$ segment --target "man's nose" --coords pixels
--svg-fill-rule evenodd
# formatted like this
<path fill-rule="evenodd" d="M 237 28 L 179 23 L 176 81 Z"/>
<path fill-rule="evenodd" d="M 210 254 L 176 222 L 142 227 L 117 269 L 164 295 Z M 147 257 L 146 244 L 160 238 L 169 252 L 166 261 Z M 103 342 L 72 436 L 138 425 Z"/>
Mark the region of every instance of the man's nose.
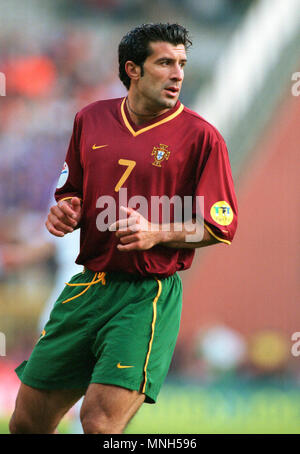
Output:
<path fill-rule="evenodd" d="M 178 64 L 179 65 L 174 65 L 173 70 L 171 74 L 171 79 L 179 81 L 182 81 L 184 76 L 184 71 L 182 67 Z"/>

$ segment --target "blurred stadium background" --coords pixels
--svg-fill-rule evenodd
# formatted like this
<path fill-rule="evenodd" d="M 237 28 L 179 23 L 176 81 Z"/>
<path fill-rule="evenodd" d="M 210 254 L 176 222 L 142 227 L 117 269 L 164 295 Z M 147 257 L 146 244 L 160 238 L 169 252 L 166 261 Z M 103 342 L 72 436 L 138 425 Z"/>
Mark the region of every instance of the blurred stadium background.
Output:
<path fill-rule="evenodd" d="M 184 299 L 181 329 L 169 375 L 156 405 L 143 407 L 126 430 L 130 433 L 300 433 L 300 359 L 296 342 L 300 331 L 298 222 L 299 218 L 299 180 L 297 162 L 300 139 L 300 83 L 300 7 L 299 0 L 112 0 L 0 0 L 0 71 L 6 78 L 6 96 L 0 96 L 0 295 L 0 433 L 7 433 L 7 420 L 13 408 L 19 382 L 13 371 L 20 362 L 27 358 L 40 333 L 40 318 L 57 280 L 66 281 L 73 272 L 72 257 L 76 251 L 78 239 L 70 237 L 65 244 L 47 236 L 44 226 L 47 211 L 65 155 L 75 112 L 94 100 L 123 96 L 125 92 L 117 76 L 117 46 L 122 36 L 133 26 L 147 22 L 180 22 L 190 30 L 194 44 L 191 50 L 181 100 L 218 127 L 228 144 L 239 204 L 240 215 L 237 235 L 230 248 L 224 245 L 197 252 L 193 267 L 181 274 L 184 288 Z M 74 432 L 75 411 L 70 411 L 62 425 L 62 431 Z"/>

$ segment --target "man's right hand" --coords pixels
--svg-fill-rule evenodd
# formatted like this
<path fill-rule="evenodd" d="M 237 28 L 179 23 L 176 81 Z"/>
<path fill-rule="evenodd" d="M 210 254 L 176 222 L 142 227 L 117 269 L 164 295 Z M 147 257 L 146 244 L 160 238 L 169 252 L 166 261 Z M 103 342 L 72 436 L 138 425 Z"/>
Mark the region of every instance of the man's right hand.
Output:
<path fill-rule="evenodd" d="M 47 230 L 52 234 L 59 237 L 63 237 L 67 233 L 71 233 L 77 226 L 81 219 L 82 213 L 81 201 L 78 197 L 74 197 L 71 199 L 60 201 L 55 205 L 51 207 L 47 219 L 45 223 Z"/>

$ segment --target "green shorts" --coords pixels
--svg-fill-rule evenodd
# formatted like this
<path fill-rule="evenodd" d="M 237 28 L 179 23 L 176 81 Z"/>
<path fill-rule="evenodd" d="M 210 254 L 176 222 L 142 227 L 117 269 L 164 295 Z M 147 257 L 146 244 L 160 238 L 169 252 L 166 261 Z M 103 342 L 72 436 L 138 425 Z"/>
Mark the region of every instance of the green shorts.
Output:
<path fill-rule="evenodd" d="M 119 272 L 96 273 L 86 270 L 73 276 L 55 303 L 49 319 L 28 361 L 24 361 L 16 370 L 17 375 L 24 384 L 39 389 L 72 389 L 81 388 L 86 390 L 90 383 L 110 384 L 145 393 L 145 402 L 154 403 L 168 371 L 175 346 L 179 329 L 182 303 L 182 286 L 180 278 L 177 273 L 165 279 L 145 278 Z"/>

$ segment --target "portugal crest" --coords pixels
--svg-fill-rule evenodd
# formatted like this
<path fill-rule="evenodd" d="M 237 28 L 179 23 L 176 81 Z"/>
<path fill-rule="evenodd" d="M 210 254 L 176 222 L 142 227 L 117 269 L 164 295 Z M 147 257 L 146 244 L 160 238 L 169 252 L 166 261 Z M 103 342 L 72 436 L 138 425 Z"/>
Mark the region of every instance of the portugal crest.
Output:
<path fill-rule="evenodd" d="M 168 149 L 168 145 L 160 144 L 159 147 L 154 147 L 151 154 L 153 156 L 154 154 L 154 157 L 155 161 L 151 164 L 161 168 L 161 164 L 164 160 L 168 160 L 169 159 L 170 151 L 166 150 Z"/>

